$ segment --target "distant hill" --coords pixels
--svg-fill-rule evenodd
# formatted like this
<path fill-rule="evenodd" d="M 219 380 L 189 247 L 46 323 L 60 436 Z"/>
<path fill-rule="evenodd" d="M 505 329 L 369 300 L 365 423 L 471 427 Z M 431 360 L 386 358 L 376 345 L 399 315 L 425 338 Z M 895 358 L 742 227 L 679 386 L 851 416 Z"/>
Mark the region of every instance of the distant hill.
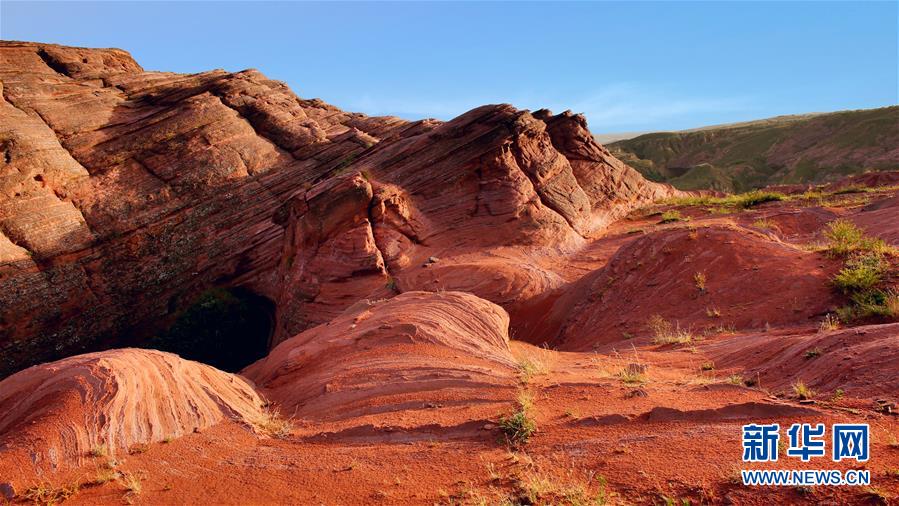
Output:
<path fill-rule="evenodd" d="M 740 192 L 771 184 L 796 183 L 814 183 L 834 180 L 849 174 L 875 170 L 899 170 L 899 106 L 875 109 L 782 116 L 754 121 L 674 132 L 651 133 L 607 144 L 613 154 L 639 171 L 648 179 L 667 182 L 680 189 L 712 189 L 731 192 Z"/>

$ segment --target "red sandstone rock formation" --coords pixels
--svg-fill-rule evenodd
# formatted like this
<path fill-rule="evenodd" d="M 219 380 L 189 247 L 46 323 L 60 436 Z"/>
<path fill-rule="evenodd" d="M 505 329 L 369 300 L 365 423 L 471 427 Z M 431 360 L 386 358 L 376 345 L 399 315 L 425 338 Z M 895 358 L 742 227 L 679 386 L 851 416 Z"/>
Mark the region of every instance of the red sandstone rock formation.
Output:
<path fill-rule="evenodd" d="M 388 300 L 358 302 L 330 322 L 306 331 L 277 345 L 268 356 L 242 371 L 266 396 L 279 405 L 282 411 L 307 419 L 339 419 L 371 413 L 421 409 L 444 402 L 467 405 L 485 397 L 510 396 L 517 379 L 518 367 L 510 352 L 508 331 L 509 317 L 499 306 L 469 294 L 458 292 L 407 292 Z"/>
<path fill-rule="evenodd" d="M 222 372 L 210 366 L 181 359 L 175 355 L 151 350 L 120 349 L 76 356 L 26 369 L 0 382 L 0 460 L 11 462 L 19 459 L 39 469 L 51 470 L 82 459 L 100 446 L 112 456 L 136 443 L 150 443 L 181 436 L 216 424 L 226 418 L 242 422 L 249 426 L 262 420 L 264 402 L 244 378 Z"/>
<path fill-rule="evenodd" d="M 534 269 L 520 259 L 539 252 L 570 251 L 634 206 L 671 193 L 671 188 L 646 181 L 594 142 L 581 115 L 519 111 L 508 105 L 483 106 L 446 123 L 430 120 L 414 122 L 344 112 L 320 101 L 299 99 L 286 86 L 252 70 L 236 73 L 214 71 L 190 75 L 145 71 L 121 49 L 86 49 L 5 41 L 0 44 L 0 175 L 0 375 L 43 360 L 107 345 L 137 342 L 163 327 L 200 292 L 211 287 L 244 287 L 277 303 L 277 342 L 334 316 L 361 297 L 386 297 L 403 290 L 468 288 L 472 269 L 498 278 L 475 293 L 509 307 L 555 283 L 553 273 Z M 482 251 L 481 259 L 445 262 L 439 279 L 420 271 L 429 256 Z M 530 288 L 512 293 L 525 279 Z"/>

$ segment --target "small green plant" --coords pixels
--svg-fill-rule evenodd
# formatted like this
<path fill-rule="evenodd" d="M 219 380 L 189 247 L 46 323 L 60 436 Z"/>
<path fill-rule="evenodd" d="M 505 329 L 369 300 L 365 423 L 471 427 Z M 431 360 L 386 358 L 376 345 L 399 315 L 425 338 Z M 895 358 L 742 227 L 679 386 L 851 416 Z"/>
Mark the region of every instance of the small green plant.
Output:
<path fill-rule="evenodd" d="M 518 402 L 518 410 L 508 416 L 499 418 L 499 427 L 505 437 L 506 441 L 510 446 L 515 447 L 523 445 L 528 443 L 530 439 L 537 430 L 537 425 L 530 413 L 532 406 L 532 398 L 524 392 L 519 395 Z"/>
<path fill-rule="evenodd" d="M 883 281 L 883 276 L 889 268 L 889 262 L 880 254 L 870 253 L 854 256 L 847 260 L 843 268 L 837 273 L 833 279 L 834 286 L 846 294 L 850 294 L 871 289 Z"/>
<path fill-rule="evenodd" d="M 704 292 L 706 288 L 706 276 L 704 272 L 696 272 L 693 277 L 694 283 L 696 287 L 700 292 Z"/>
<path fill-rule="evenodd" d="M 741 375 L 737 374 L 735 374 L 730 376 L 725 380 L 730 384 L 742 386 L 744 383 L 744 379 Z"/>
<path fill-rule="evenodd" d="M 806 351 L 804 355 L 806 359 L 813 359 L 818 357 L 822 354 L 822 350 L 820 348 L 816 347 Z"/>
<path fill-rule="evenodd" d="M 704 371 L 711 371 L 715 370 L 715 366 L 713 361 L 709 361 L 704 363 L 701 365 L 701 370 Z"/>
<path fill-rule="evenodd" d="M 660 224 L 664 224 L 682 221 L 686 221 L 688 218 L 683 217 L 679 211 L 675 210 L 669 210 L 662 213 L 661 217 Z"/>
<path fill-rule="evenodd" d="M 814 391 L 809 388 L 802 380 L 798 380 L 797 382 L 792 385 L 793 392 L 799 400 L 807 400 L 812 398 L 816 395 Z"/>
<path fill-rule="evenodd" d="M 896 292 L 877 289 L 872 289 L 852 294 L 849 305 L 839 309 L 837 313 L 841 319 L 848 321 L 855 319 L 870 317 L 878 317 L 895 318 L 899 317 L 899 296 Z"/>
<path fill-rule="evenodd" d="M 721 318 L 721 313 L 720 311 L 717 307 L 713 306 L 711 307 L 707 307 L 706 310 L 706 315 L 711 318 Z"/>
<path fill-rule="evenodd" d="M 831 398 L 832 403 L 833 402 L 838 402 L 844 398 L 845 394 L 844 390 L 841 388 L 837 388 L 834 392 Z"/>

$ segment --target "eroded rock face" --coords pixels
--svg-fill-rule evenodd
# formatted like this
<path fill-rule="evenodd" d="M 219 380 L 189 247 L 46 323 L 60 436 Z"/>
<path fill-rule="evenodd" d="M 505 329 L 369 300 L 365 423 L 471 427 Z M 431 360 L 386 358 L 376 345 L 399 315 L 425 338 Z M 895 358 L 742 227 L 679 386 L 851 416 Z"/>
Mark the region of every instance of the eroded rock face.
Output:
<path fill-rule="evenodd" d="M 481 106 L 447 123 L 349 114 L 318 100 L 305 100 L 254 70 L 232 73 L 219 70 L 189 75 L 144 71 L 125 51 L 0 42 L 0 306 L 0 376 L 33 363 L 99 347 L 137 342 L 170 323 L 200 292 L 211 287 L 243 287 L 277 304 L 276 342 L 332 317 L 363 297 L 386 297 L 412 289 L 453 289 L 464 276 L 447 273 L 438 283 L 417 271 L 428 256 L 514 248 L 516 253 L 492 258 L 488 269 L 500 278 L 477 293 L 507 306 L 519 302 L 509 288 L 530 278 L 539 283 L 522 292 L 526 297 L 552 278 L 551 273 L 521 272 L 521 257 L 536 251 L 570 251 L 636 204 L 673 193 L 669 187 L 647 182 L 593 141 L 581 115 L 521 112 L 508 105 Z"/>
<path fill-rule="evenodd" d="M 151 350 L 120 349 L 76 356 L 26 369 L 0 382 L 0 459 L 26 455 L 31 464 L 49 469 L 87 457 L 95 448 L 102 447 L 112 455 L 135 444 L 155 442 L 179 436 L 211 426 L 226 418 L 251 425 L 262 419 L 264 402 L 245 379 L 196 362 L 184 360 L 173 354 Z"/>
<path fill-rule="evenodd" d="M 501 307 L 469 294 L 458 292 L 407 292 L 390 299 L 376 302 L 360 301 L 329 322 L 306 331 L 281 343 L 265 358 L 241 372 L 284 411 L 306 418 L 342 418 L 366 413 L 410 409 L 425 409 L 427 404 L 435 404 L 451 399 L 458 403 L 460 398 L 475 399 L 488 394 L 489 387 L 506 387 L 511 391 L 517 380 L 518 369 L 510 351 L 508 333 L 509 317 Z"/>

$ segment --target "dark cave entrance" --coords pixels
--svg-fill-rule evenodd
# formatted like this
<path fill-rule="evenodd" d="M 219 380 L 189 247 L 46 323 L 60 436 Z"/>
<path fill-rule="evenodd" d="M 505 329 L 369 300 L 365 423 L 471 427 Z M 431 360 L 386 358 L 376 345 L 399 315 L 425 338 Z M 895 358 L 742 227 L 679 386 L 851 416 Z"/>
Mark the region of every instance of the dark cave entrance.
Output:
<path fill-rule="evenodd" d="M 214 289 L 204 292 L 188 307 L 181 312 L 172 326 L 144 343 L 144 347 L 176 353 L 183 358 L 202 362 L 228 372 L 236 372 L 266 355 L 274 327 L 275 304 L 270 300 L 241 288 Z"/>

